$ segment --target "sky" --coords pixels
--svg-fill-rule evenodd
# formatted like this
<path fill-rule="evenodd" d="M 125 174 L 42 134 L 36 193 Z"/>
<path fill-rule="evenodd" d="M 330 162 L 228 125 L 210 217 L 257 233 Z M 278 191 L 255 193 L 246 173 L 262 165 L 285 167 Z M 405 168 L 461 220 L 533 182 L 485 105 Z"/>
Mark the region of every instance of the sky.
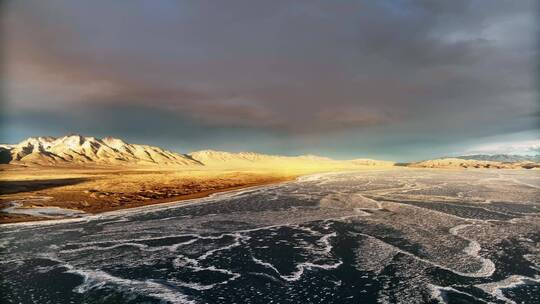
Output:
<path fill-rule="evenodd" d="M 128 0 L 123 1 L 81 0 L 2 1 L 2 125 L 0 142 L 13 143 L 30 136 L 76 133 L 95 137 L 114 136 L 135 143 L 151 144 L 185 153 L 202 149 L 249 151 L 291 155 L 310 153 L 343 159 L 359 157 L 406 161 L 477 152 L 496 153 L 504 150 L 522 154 L 537 152 L 540 145 L 539 72 L 538 9 L 534 0 L 372 1 L 280 1 L 235 0 L 219 1 Z"/>

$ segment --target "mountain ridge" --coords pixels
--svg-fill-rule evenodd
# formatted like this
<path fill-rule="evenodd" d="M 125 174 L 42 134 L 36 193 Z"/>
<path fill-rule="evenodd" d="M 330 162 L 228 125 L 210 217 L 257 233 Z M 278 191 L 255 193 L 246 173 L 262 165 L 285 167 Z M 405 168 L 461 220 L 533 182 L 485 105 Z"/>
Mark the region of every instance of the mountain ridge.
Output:
<path fill-rule="evenodd" d="M 473 160 L 492 161 L 512 163 L 521 162 L 540 162 L 540 154 L 534 155 L 528 155 L 506 154 L 473 154 L 469 155 L 461 155 L 454 158 Z"/>
<path fill-rule="evenodd" d="M 463 168 L 474 168 L 497 169 L 513 169 L 520 168 L 529 169 L 536 168 L 540 167 L 539 163 L 527 161 L 519 162 L 505 162 L 485 160 L 471 159 L 466 159 L 455 157 L 450 158 L 445 158 L 433 159 L 410 163 L 405 165 L 408 167 L 425 168 L 446 168 L 450 169 Z"/>
<path fill-rule="evenodd" d="M 76 134 L 72 134 L 57 138 L 48 136 L 30 137 L 17 144 L 0 146 L 0 152 L 2 163 L 29 165 L 70 165 L 74 164 L 83 165 L 123 165 L 127 164 L 136 165 L 167 165 L 198 166 L 203 165 L 184 154 L 175 153 L 155 146 L 132 144 L 127 143 L 120 139 L 109 137 L 98 139 L 94 137 L 86 137 Z"/>
<path fill-rule="evenodd" d="M 70 166 L 74 165 L 89 166 L 97 165 L 102 166 L 114 165 L 119 166 L 166 166 L 199 167 L 206 166 L 224 168 L 276 167 L 285 168 L 323 167 L 328 168 L 336 167 L 340 168 L 374 166 L 393 166 L 393 162 L 368 159 L 340 160 L 314 155 L 304 155 L 292 156 L 274 155 L 252 152 L 241 152 L 237 153 L 213 150 L 204 150 L 183 154 L 170 151 L 154 146 L 128 143 L 121 139 L 108 136 L 100 139 L 95 137 L 85 137 L 78 134 L 69 134 L 61 137 L 41 136 L 28 138 L 16 144 L 6 144 L 0 145 L 0 163 L 20 165 L 57 166 Z"/>

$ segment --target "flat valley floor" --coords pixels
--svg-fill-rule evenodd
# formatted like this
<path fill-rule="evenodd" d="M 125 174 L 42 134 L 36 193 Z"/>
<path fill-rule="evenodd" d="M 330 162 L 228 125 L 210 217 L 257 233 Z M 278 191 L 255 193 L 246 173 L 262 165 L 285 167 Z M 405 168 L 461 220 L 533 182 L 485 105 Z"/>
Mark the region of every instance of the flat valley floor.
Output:
<path fill-rule="evenodd" d="M 5 303 L 488 303 L 540 303 L 540 175 L 534 170 L 441 170 L 397 168 L 344 173 L 331 173 L 306 176 L 292 182 L 224 193 L 177 204 L 156 205 L 52 222 L 25 223 L 0 226 L 0 293 Z"/>

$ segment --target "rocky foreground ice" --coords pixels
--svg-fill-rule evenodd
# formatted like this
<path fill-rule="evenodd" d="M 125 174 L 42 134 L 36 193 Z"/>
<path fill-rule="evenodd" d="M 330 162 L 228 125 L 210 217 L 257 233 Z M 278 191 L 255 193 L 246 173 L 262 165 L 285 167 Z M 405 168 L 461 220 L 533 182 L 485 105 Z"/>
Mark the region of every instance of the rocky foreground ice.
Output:
<path fill-rule="evenodd" d="M 0 291 L 6 303 L 314 303 L 540 303 L 540 176 L 533 170 L 434 170 L 401 168 L 397 169 L 314 175 L 284 184 L 220 194 L 188 203 L 163 205 L 46 223 L 9 225 L 1 227 L 0 275 Z"/>

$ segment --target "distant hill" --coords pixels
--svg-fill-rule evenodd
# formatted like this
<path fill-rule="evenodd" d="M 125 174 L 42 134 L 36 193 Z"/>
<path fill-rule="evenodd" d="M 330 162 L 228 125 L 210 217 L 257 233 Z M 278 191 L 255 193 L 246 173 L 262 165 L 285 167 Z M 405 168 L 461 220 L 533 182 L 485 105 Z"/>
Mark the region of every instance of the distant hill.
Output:
<path fill-rule="evenodd" d="M 509 169 L 524 168 L 528 169 L 540 167 L 540 164 L 533 162 L 506 162 L 483 160 L 470 159 L 454 158 L 439 158 L 441 159 L 426 160 L 424 161 L 407 164 L 408 167 L 433 168 L 480 168 Z"/>
<path fill-rule="evenodd" d="M 313 155 L 288 156 L 263 154 L 251 152 L 243 152 L 235 153 L 211 150 L 204 150 L 188 154 L 194 159 L 206 165 L 216 167 L 230 167 L 239 168 L 260 167 L 301 168 L 350 168 L 372 166 L 392 166 L 393 162 L 366 159 L 344 160 L 335 160 L 330 158 Z"/>
<path fill-rule="evenodd" d="M 531 162 L 540 163 L 540 155 L 524 155 L 502 154 L 489 155 L 485 154 L 477 154 L 473 155 L 467 155 L 455 157 L 460 159 L 477 160 L 489 161 L 504 162 L 514 163 L 521 162 Z"/>
<path fill-rule="evenodd" d="M 361 167 L 392 166 L 393 162 L 366 159 L 344 160 L 334 160 L 329 158 L 312 155 L 288 156 L 262 154 L 251 152 L 243 152 L 237 153 L 209 150 L 200 151 L 189 154 L 182 154 L 173 152 L 157 147 L 145 145 L 131 144 L 117 138 L 107 137 L 100 139 L 93 137 L 86 137 L 79 135 L 68 135 L 59 138 L 51 137 L 31 137 L 17 144 L 9 145 L 0 145 L 0 163 L 20 165 L 57 166 L 154 166 L 211 167 L 226 169 L 272 168 L 287 169 L 321 169 L 325 170 L 338 169 L 352 169 Z"/>

